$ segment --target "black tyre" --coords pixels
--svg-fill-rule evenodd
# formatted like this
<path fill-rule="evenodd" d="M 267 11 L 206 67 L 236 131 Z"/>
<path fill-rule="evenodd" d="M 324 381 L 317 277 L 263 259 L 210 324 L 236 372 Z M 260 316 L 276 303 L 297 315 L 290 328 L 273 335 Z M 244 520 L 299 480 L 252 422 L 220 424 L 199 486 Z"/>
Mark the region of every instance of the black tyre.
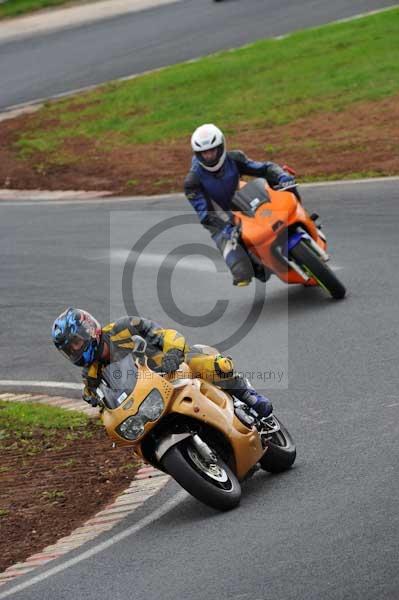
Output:
<path fill-rule="evenodd" d="M 192 441 L 188 439 L 170 448 L 162 459 L 162 466 L 182 487 L 198 500 L 218 510 L 230 510 L 239 504 L 241 496 L 241 487 L 235 475 L 231 470 L 220 458 L 216 457 L 215 462 L 210 465 L 200 456 Z"/>
<path fill-rule="evenodd" d="M 309 247 L 305 240 L 302 239 L 290 252 L 290 256 L 311 276 L 318 282 L 319 286 L 327 291 L 335 299 L 343 299 L 346 293 L 346 289 L 326 263 Z"/>
<path fill-rule="evenodd" d="M 263 469 L 271 473 L 277 473 L 282 472 L 290 468 L 296 460 L 296 448 L 293 440 L 290 434 L 283 424 L 278 420 L 280 426 L 280 430 L 272 435 L 271 439 L 268 444 L 268 448 L 260 461 L 260 464 Z"/>

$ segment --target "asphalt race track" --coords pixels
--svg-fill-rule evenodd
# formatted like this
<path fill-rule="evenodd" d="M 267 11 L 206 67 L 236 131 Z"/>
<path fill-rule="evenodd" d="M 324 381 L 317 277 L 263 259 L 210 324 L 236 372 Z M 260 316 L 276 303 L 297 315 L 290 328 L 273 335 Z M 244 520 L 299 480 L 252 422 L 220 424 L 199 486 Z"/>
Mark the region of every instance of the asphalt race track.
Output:
<path fill-rule="evenodd" d="M 398 543 L 398 387 L 397 300 L 399 292 L 397 225 L 399 221 L 399 193 L 396 181 L 318 186 L 303 189 L 306 207 L 320 213 L 330 246 L 332 264 L 348 288 L 348 297 L 339 303 L 328 299 L 321 291 L 296 287 L 288 289 L 276 281 L 266 285 L 266 301 L 255 325 L 231 351 L 241 368 L 259 370 L 280 365 L 285 374 L 281 383 L 269 381 L 263 387 L 273 399 L 276 411 L 296 438 L 298 453 L 296 467 L 279 477 L 258 473 L 244 485 L 242 503 L 237 510 L 221 515 L 185 495 L 163 516 L 101 552 L 63 569 L 64 562 L 97 545 L 98 540 L 39 570 L 37 582 L 9 596 L 18 600 L 125 600 L 200 600 L 228 598 L 232 600 L 265 600 L 273 597 L 288 600 L 394 600 L 399 596 Z M 118 281 L 131 230 L 131 245 L 157 222 L 184 211 L 185 200 L 180 198 L 108 203 L 56 204 L 44 203 L 0 204 L 1 379 L 77 381 L 79 374 L 52 347 L 49 338 L 52 319 L 68 304 L 86 307 L 104 320 L 122 315 L 124 308 L 119 293 L 108 293 L 109 282 Z M 187 326 L 180 327 L 193 340 L 214 342 L 238 327 L 252 301 L 254 288 L 234 289 L 221 263 L 212 264 L 207 257 L 193 257 L 194 273 L 180 260 L 171 279 L 176 304 L 187 314 L 208 313 L 218 298 L 230 300 L 223 318 L 196 333 Z M 208 243 L 208 235 L 200 227 L 167 228 L 142 254 L 138 281 L 133 284 L 135 299 L 142 313 L 165 322 L 164 311 L 153 288 L 162 258 L 161 247 L 170 250 L 184 243 Z M 161 494 L 117 527 L 119 533 L 172 500 L 180 489 L 172 481 Z M 0 598 L 31 578 L 27 575 L 0 589 Z M 56 565 L 61 565 L 61 572 L 45 576 Z M 111 539 L 115 530 L 100 539 Z"/>
<path fill-rule="evenodd" d="M 218 4 L 208 0 L 184 0 L 176 3 L 138 13 L 116 17 L 105 21 L 55 32 L 33 38 L 0 43 L 0 109 L 17 104 L 44 98 L 71 90 L 194 58 L 219 50 L 242 45 L 260 38 L 282 35 L 288 32 L 325 23 L 394 4 L 391 0 L 337 0 L 330 2 L 322 0 L 226 0 Z"/>
<path fill-rule="evenodd" d="M 313 186 L 302 189 L 306 207 L 320 213 L 329 244 L 332 266 L 348 288 L 347 299 L 335 303 L 319 290 L 285 286 L 273 279 L 264 286 L 234 289 L 221 259 L 213 256 L 207 233 L 195 224 L 175 225 L 173 220 L 192 215 L 182 197 L 123 201 L 0 203 L 0 380 L 79 382 L 79 370 L 68 364 L 51 346 L 50 329 L 54 317 L 69 304 L 88 309 L 104 322 L 135 311 L 181 330 L 191 341 L 225 345 L 241 370 L 272 398 L 276 413 L 286 424 L 297 442 L 298 458 L 292 471 L 273 477 L 261 472 L 244 484 L 241 506 L 228 514 L 217 513 L 184 494 L 174 482 L 110 532 L 42 568 L 0 588 L 0 599 L 31 600 L 202 600 L 240 600 L 396 600 L 399 596 L 398 499 L 398 302 L 399 288 L 397 231 L 399 219 L 399 189 L 398 180 Z M 229 0 L 216 4 L 208 0 L 185 0 L 175 4 L 39 37 L 0 45 L 0 108 L 154 68 L 222 49 L 387 6 L 393 2 L 362 0 L 328 2 L 321 0 Z M 121 283 L 126 263 L 137 260 L 133 278 Z M 222 302 L 225 308 L 212 320 L 208 314 Z M 113 536 L 130 528 L 132 533 L 119 542 Z M 183 244 L 195 253 L 190 260 L 184 258 Z M 137 244 L 151 235 L 145 248 L 136 252 Z M 193 327 L 192 318 L 201 316 L 201 327 Z M 254 322 L 242 329 L 242 324 L 255 315 Z"/>

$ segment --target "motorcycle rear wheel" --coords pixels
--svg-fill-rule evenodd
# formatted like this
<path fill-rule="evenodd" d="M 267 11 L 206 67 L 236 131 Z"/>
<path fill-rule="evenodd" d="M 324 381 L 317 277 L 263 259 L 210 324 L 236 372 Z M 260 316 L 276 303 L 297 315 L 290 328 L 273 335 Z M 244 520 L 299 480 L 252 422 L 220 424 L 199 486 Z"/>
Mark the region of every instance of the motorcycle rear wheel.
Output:
<path fill-rule="evenodd" d="M 312 277 L 316 280 L 320 287 L 324 289 L 335 299 L 343 299 L 346 293 L 346 289 L 326 263 L 309 247 L 305 240 L 302 239 L 290 252 L 291 257 Z"/>
<path fill-rule="evenodd" d="M 207 464 L 197 451 L 192 441 L 188 439 L 170 448 L 162 460 L 162 466 L 182 487 L 198 500 L 216 509 L 225 511 L 234 508 L 239 504 L 241 496 L 241 487 L 235 475 L 231 470 L 218 456 L 213 464 Z"/>
<path fill-rule="evenodd" d="M 278 473 L 289 469 L 295 461 L 296 457 L 296 448 L 292 437 L 280 420 L 277 420 L 280 426 L 280 430 L 273 434 L 268 444 L 268 448 L 260 461 L 259 461 L 262 469 L 271 473 Z"/>

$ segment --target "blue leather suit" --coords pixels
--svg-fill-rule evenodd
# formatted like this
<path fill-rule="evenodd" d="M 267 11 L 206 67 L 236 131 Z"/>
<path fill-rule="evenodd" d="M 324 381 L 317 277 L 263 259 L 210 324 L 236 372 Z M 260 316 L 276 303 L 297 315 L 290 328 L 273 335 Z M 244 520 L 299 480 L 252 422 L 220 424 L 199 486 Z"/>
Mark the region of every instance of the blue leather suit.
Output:
<path fill-rule="evenodd" d="M 273 162 L 259 162 L 251 160 L 241 151 L 231 151 L 227 153 L 225 162 L 218 172 L 210 172 L 203 168 L 195 155 L 192 160 L 192 166 L 185 180 L 184 190 L 187 198 L 197 213 L 201 224 L 209 230 L 227 265 L 233 276 L 234 283 L 250 280 L 254 273 L 254 267 L 244 247 L 240 245 L 233 249 L 229 243 L 229 232 L 232 220 L 231 210 L 231 201 L 238 187 L 240 176 L 245 175 L 265 178 L 271 186 L 277 185 L 279 179 L 284 173 L 283 169 Z M 262 273 L 258 273 L 262 279 Z"/>

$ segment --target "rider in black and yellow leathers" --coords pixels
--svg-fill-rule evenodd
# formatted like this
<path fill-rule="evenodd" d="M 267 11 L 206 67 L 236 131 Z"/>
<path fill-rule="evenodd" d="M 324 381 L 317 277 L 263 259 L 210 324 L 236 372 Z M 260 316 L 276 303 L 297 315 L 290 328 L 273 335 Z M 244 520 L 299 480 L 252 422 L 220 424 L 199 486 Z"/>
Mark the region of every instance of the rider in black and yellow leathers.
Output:
<path fill-rule="evenodd" d="M 234 394 L 237 398 L 250 406 L 263 418 L 272 413 L 272 405 L 269 399 L 255 391 L 246 379 L 236 373 L 232 359 L 219 353 L 216 349 L 203 345 L 188 346 L 183 335 L 176 330 L 163 328 L 153 321 L 138 317 L 126 316 L 103 327 L 91 314 L 80 309 L 68 308 L 53 323 L 52 336 L 55 346 L 74 364 L 83 367 L 83 378 L 84 384 L 83 399 L 93 405 L 96 405 L 96 390 L 101 380 L 103 366 L 121 359 L 134 349 L 133 335 L 139 335 L 147 341 L 146 353 L 149 367 L 155 371 L 171 373 L 177 370 L 182 361 L 187 362 L 194 376 L 210 381 Z"/>

